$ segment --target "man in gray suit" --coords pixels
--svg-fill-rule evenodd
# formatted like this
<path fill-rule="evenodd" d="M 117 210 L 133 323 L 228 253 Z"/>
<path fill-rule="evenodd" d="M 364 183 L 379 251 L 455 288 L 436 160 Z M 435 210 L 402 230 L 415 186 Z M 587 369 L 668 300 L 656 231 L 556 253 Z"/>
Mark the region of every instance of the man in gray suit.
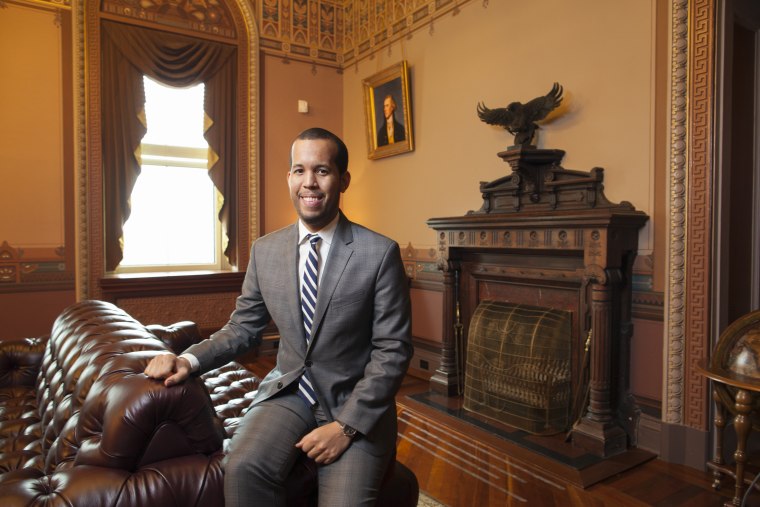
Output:
<path fill-rule="evenodd" d="M 234 311 L 228 323 L 210 339 L 190 347 L 181 355 L 164 354 L 152 360 L 144 372 L 170 386 L 183 381 L 192 373 L 206 371 L 222 365 L 260 343 L 262 331 L 272 319 L 281 335 L 276 367 L 262 380 L 252 408 L 245 416 L 230 445 L 225 466 L 225 501 L 228 506 L 247 505 L 277 506 L 285 504 L 284 480 L 302 452 L 318 463 L 320 506 L 348 506 L 373 505 L 386 469 L 394 455 L 397 433 L 395 397 L 412 356 L 409 289 L 397 243 L 348 220 L 339 209 L 340 194 L 349 187 L 348 152 L 343 142 L 329 131 L 315 128 L 302 132 L 292 144 L 288 184 L 299 222 L 258 239 L 253 244 L 246 276 Z M 311 296 L 301 296 L 303 290 L 317 294 L 315 304 L 304 303 Z M 320 240 L 310 239 L 317 232 Z"/>

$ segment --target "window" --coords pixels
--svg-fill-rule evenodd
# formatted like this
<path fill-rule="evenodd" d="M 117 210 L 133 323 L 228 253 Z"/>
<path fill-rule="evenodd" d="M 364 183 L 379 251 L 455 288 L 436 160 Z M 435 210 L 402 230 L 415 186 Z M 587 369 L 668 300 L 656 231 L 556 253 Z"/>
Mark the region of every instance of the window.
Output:
<path fill-rule="evenodd" d="M 221 227 L 217 218 L 221 203 L 221 197 L 208 175 L 209 146 L 204 138 L 204 84 L 182 89 L 165 86 L 144 76 L 146 102 L 145 107 L 147 132 L 140 145 L 141 172 L 130 196 L 131 213 L 123 228 L 123 258 L 117 271 L 165 271 L 215 269 L 224 268 Z"/>

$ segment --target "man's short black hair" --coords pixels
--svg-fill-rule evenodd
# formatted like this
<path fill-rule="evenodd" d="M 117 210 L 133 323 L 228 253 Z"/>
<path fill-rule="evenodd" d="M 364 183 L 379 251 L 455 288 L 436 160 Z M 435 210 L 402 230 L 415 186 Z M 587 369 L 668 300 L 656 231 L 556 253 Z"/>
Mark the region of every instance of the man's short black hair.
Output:
<path fill-rule="evenodd" d="M 337 152 L 335 158 L 335 162 L 341 175 L 347 171 L 348 167 L 348 151 L 346 146 L 342 140 L 336 135 L 325 129 L 317 127 L 313 127 L 303 131 L 297 136 L 296 140 L 330 140 L 337 146 Z"/>

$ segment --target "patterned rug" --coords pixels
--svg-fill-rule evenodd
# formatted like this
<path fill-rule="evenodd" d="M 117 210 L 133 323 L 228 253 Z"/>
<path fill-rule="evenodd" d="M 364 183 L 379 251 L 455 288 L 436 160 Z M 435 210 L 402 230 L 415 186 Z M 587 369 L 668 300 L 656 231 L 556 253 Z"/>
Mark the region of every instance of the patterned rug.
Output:
<path fill-rule="evenodd" d="M 429 496 L 424 493 L 420 491 L 418 503 L 418 507 L 445 507 L 445 505 L 435 500 Z"/>

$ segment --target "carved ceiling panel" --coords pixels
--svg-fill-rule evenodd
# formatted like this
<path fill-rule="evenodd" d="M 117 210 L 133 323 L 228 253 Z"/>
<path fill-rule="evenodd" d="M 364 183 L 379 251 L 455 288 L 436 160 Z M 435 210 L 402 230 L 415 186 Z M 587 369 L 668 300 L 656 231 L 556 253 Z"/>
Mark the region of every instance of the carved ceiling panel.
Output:
<path fill-rule="evenodd" d="M 217 36 L 234 40 L 236 36 L 233 19 L 229 10 L 224 0 L 102 0 L 102 12 L 129 18 Z"/>
<path fill-rule="evenodd" d="M 421 28 L 432 25 L 434 19 L 450 12 L 457 13 L 460 6 L 468 3 L 472 0 L 254 0 L 260 32 L 260 44 L 264 52 L 290 58 L 343 68 L 367 57 Z"/>
<path fill-rule="evenodd" d="M 250 0 L 254 8 L 260 36 L 260 47 L 263 52 L 278 55 L 284 58 L 311 62 L 342 69 L 364 59 L 423 28 L 434 31 L 434 20 L 449 13 L 456 15 L 461 7 L 473 0 Z M 114 16 L 235 40 L 236 36 L 233 20 L 224 0 L 101 0 L 101 12 Z M 54 8 L 71 8 L 71 0 L 18 0 L 50 5 Z M 488 0 L 482 0 L 484 8 L 488 6 Z"/>

